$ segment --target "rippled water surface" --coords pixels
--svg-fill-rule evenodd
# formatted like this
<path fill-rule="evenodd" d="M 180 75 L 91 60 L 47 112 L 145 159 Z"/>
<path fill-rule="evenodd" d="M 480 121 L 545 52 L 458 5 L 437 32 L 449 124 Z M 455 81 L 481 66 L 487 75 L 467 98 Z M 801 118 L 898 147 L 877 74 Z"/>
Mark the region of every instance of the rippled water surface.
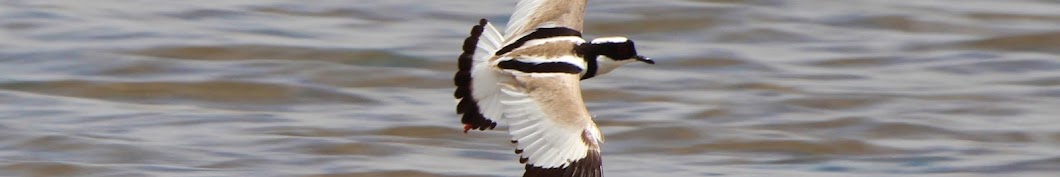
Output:
<path fill-rule="evenodd" d="M 516 2 L 487 0 L 346 0 L 308 1 L 250 0 L 205 1 L 45 0 L 0 0 L 0 176 L 251 176 L 354 177 L 519 176 L 522 170 L 504 129 L 464 134 L 454 109 L 452 78 L 461 41 L 480 17 L 503 25 Z M 1055 176 L 1060 173 L 1060 0 L 848 0 L 591 0 L 586 23 L 586 37 L 625 35 L 637 41 L 641 53 L 657 59 L 658 65 L 633 64 L 583 83 L 586 100 L 606 136 L 604 173 L 610 177 L 691 176 Z"/>

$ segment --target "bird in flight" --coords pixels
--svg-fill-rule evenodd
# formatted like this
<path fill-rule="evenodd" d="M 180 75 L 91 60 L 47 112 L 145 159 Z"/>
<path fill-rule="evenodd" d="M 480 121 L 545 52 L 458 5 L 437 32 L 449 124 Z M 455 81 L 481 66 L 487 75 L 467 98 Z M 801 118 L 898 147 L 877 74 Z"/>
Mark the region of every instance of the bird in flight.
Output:
<path fill-rule="evenodd" d="M 457 88 L 453 95 L 457 100 L 457 113 L 461 114 L 465 132 L 474 129 L 483 130 L 496 128 L 497 122 L 507 122 L 512 140 L 516 145 L 515 153 L 520 155 L 519 161 L 525 165 L 524 177 L 601 177 L 600 145 L 605 140 L 600 130 L 594 122 L 586 107 L 581 94 L 580 81 L 608 73 L 625 64 L 639 62 L 654 64 L 653 60 L 637 54 L 633 41 L 624 37 L 604 37 L 586 41 L 581 35 L 585 8 L 587 0 L 523 0 L 518 2 L 503 34 L 484 18 L 474 26 L 463 44 L 463 51 L 458 60 L 459 69 L 453 79 Z"/>

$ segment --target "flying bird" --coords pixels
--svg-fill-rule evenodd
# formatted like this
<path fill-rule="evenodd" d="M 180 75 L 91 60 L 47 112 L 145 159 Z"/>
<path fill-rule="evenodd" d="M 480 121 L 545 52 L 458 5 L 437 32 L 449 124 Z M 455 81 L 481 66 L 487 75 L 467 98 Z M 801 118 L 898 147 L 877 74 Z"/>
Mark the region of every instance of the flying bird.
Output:
<path fill-rule="evenodd" d="M 516 151 L 525 167 L 524 177 L 601 177 L 600 145 L 605 140 L 600 130 L 594 122 L 586 107 L 581 94 L 580 81 L 610 72 L 622 65 L 639 61 L 654 64 L 653 60 L 637 54 L 633 41 L 624 37 L 604 37 L 586 41 L 581 35 L 585 8 L 587 0 L 522 0 L 516 6 L 516 10 L 510 18 L 504 35 L 484 18 L 474 26 L 463 44 L 463 51 L 458 60 L 459 69 L 453 79 L 457 88 L 453 95 L 457 100 L 457 113 L 462 114 L 463 131 L 492 129 L 501 121 L 508 123 L 512 142 L 516 144 Z"/>

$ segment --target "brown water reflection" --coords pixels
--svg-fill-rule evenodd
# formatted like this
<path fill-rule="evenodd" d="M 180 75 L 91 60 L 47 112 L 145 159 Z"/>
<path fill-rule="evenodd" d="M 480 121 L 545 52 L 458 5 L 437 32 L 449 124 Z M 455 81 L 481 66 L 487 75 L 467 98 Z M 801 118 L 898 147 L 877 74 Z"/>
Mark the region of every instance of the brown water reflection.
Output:
<path fill-rule="evenodd" d="M 462 133 L 454 109 L 451 80 L 460 43 L 476 20 L 482 17 L 503 25 L 515 1 L 211 1 L 81 1 L 41 0 L 0 2 L 0 130 L 0 176 L 304 176 L 308 177 L 437 176 L 517 176 L 521 171 L 503 126 L 493 131 Z M 583 82 L 585 100 L 608 138 L 604 148 L 606 176 L 1056 176 L 1060 160 L 1060 30 L 1060 2 L 1031 0 L 913 1 L 726 0 L 590 1 L 586 27 L 587 37 L 622 35 L 636 39 L 644 54 L 657 59 L 659 65 L 630 65 L 608 75 Z"/>

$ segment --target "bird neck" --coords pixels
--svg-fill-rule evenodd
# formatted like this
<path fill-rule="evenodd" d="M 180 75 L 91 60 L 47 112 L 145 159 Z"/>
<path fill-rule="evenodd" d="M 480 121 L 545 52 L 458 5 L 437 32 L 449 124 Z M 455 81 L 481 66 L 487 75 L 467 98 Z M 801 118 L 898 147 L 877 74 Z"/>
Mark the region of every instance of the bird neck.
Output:
<path fill-rule="evenodd" d="M 590 78 L 596 76 L 599 69 L 599 64 L 598 57 L 602 56 L 601 54 L 600 45 L 586 42 L 581 44 L 576 47 L 576 52 L 579 56 L 583 58 L 587 65 L 587 67 L 582 74 L 581 78 L 582 80 Z"/>

